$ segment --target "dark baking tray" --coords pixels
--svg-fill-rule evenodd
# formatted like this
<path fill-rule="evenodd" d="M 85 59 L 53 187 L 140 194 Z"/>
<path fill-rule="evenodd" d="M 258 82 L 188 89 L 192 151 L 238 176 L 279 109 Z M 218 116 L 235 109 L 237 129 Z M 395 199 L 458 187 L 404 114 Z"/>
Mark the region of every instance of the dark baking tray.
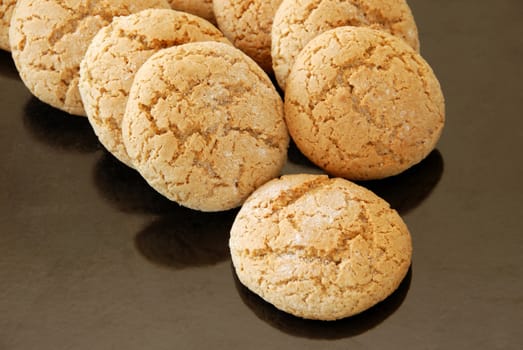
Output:
<path fill-rule="evenodd" d="M 227 247 L 228 233 L 236 211 L 207 215 L 182 208 L 158 195 L 133 171 L 118 162 L 101 147 L 85 119 L 69 116 L 45 105 L 31 96 L 19 79 L 9 54 L 0 51 L 0 349 L 252 349 L 263 348 L 308 349 L 317 348 L 340 349 L 521 349 L 523 322 L 523 227 L 522 220 L 523 78 L 523 4 L 522 0 L 484 1 L 471 0 L 453 1 L 410 0 L 419 27 L 423 55 L 433 67 L 442 84 L 447 102 L 447 126 L 437 148 L 425 161 L 398 177 L 363 184 L 388 200 L 400 212 L 412 232 L 414 249 L 413 264 L 406 279 L 390 298 L 358 316 L 335 322 L 304 321 L 278 311 L 241 286 L 234 275 Z M 284 172 L 319 172 L 293 146 Z"/>

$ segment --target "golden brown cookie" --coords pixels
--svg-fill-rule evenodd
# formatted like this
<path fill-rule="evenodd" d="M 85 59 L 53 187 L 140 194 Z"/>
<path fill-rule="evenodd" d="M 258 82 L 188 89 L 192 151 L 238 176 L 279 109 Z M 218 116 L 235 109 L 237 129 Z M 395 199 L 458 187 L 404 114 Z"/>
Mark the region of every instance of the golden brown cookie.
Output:
<path fill-rule="evenodd" d="M 190 13 L 201 17 L 209 21 L 213 22 L 215 21 L 212 4 L 212 0 L 168 0 L 170 4 L 173 9 Z"/>
<path fill-rule="evenodd" d="M 285 96 L 285 116 L 289 131 L 296 144 L 305 156 L 332 175 L 358 180 L 379 179 L 397 174 L 418 163 L 434 149 L 444 127 L 444 98 L 438 81 L 431 68 L 421 56 L 402 40 L 385 32 L 363 27 L 340 27 L 321 34 L 307 44 L 298 56 L 287 81 Z"/>
<path fill-rule="evenodd" d="M 366 189 L 346 180 L 338 178 L 331 179 L 324 175 L 299 175 L 286 175 L 268 182 L 253 193 L 243 205 L 233 224 L 229 243 L 233 265 L 241 283 L 279 309 L 303 318 L 322 320 L 334 320 L 360 313 L 386 298 L 398 287 L 408 271 L 411 262 L 412 250 L 410 233 L 399 215 L 385 201 Z"/>
<path fill-rule="evenodd" d="M 229 40 L 237 47 L 243 51 L 253 59 L 267 72 L 272 72 L 271 51 L 271 30 L 273 18 L 276 11 L 282 0 L 213 0 L 213 6 L 216 19 L 218 26 Z"/>
<path fill-rule="evenodd" d="M 9 34 L 9 29 L 12 13 L 16 4 L 16 0 L 0 0 L 0 49 L 7 50 L 5 51 L 10 51 L 9 39 L 8 32 Z"/>
<path fill-rule="evenodd" d="M 227 44 L 215 42 L 196 42 L 161 50 L 144 63 L 135 76 L 122 124 L 123 141 L 134 166 L 153 188 L 168 198 L 190 208 L 205 211 L 222 211 L 239 206 L 251 192 L 267 181 L 278 176 L 286 160 L 289 138 L 283 117 L 283 104 L 271 81 L 259 66 L 241 51 Z"/>
<path fill-rule="evenodd" d="M 405 0 L 284 0 L 274 17 L 274 23 L 272 31 L 272 62 L 275 75 L 280 87 L 284 90 L 287 77 L 298 54 L 309 41 L 318 35 L 328 30 L 342 26 L 363 26 L 386 31 L 403 39 L 416 50 L 419 50 L 419 42 L 417 28 L 411 11 Z"/>
<path fill-rule="evenodd" d="M 86 113 L 91 124 L 100 141 L 110 152 L 127 165 L 132 167 L 121 137 L 121 122 L 125 109 L 130 88 L 136 72 L 145 61 L 160 49 L 189 42 L 214 40 L 228 43 L 228 41 L 218 29 L 204 19 L 187 13 L 166 9 L 148 9 L 132 15 L 115 18 L 112 23 L 99 31 L 92 41 L 81 64 L 79 86 L 82 99 Z"/>
<path fill-rule="evenodd" d="M 78 88 L 79 72 L 80 63 L 91 40 L 100 29 L 111 22 L 114 16 L 127 15 L 149 8 L 171 8 L 165 0 L 145 0 L 141 1 L 123 0 L 90 0 L 70 1 L 48 0 L 19 0 L 13 15 L 9 34 L 13 58 L 22 79 L 31 92 L 43 102 L 72 114 L 85 115 Z"/>

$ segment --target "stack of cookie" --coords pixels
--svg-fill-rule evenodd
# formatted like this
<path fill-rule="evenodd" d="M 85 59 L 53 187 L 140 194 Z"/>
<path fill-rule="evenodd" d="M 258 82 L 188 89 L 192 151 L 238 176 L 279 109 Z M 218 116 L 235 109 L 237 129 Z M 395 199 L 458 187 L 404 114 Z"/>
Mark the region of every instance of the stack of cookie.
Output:
<path fill-rule="evenodd" d="M 398 174 L 423 160 L 437 144 L 444 125 L 444 99 L 434 72 L 420 55 L 417 27 L 405 0 L 213 0 L 191 1 L 163 0 L 85 0 L 70 3 L 56 0 L 19 0 L 10 22 L 8 47 L 4 30 L 0 34 L 0 46 L 10 49 L 23 82 L 38 99 L 72 114 L 86 115 L 101 143 L 119 160 L 138 171 L 155 190 L 181 205 L 200 211 L 223 211 L 243 205 L 231 229 L 230 247 L 233 263 L 240 281 L 276 307 L 304 318 L 333 320 L 359 313 L 387 297 L 399 286 L 410 265 L 412 250 L 410 233 L 397 213 L 379 197 L 348 180 L 379 179 Z M 286 160 L 290 136 L 305 156 L 335 178 L 302 174 L 279 177 Z M 0 3 L 3 23 L 9 20 L 15 0 Z M 283 100 L 268 75 L 273 75 L 284 96 Z"/>

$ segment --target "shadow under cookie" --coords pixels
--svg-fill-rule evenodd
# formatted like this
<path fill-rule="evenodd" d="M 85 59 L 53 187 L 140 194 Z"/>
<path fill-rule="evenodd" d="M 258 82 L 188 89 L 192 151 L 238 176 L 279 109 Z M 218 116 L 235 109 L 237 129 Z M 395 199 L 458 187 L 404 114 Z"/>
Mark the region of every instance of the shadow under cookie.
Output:
<path fill-rule="evenodd" d="M 168 199 L 160 194 L 151 187 L 136 170 L 130 168 L 118 160 L 105 150 L 102 156 L 95 165 L 93 175 L 93 181 L 101 196 L 105 199 L 117 209 L 123 212 L 167 215 L 180 209 L 180 205 Z"/>
<path fill-rule="evenodd" d="M 294 336 L 312 339 L 339 339 L 352 337 L 366 332 L 378 325 L 394 313 L 400 306 L 403 302 L 409 290 L 412 277 L 412 265 L 407 274 L 396 291 L 383 301 L 361 313 L 350 317 L 335 321 L 320 321 L 303 319 L 284 312 L 278 309 L 242 285 L 232 267 L 232 272 L 237 290 L 244 304 L 250 308 L 258 318 L 275 328 L 283 332 Z"/>
<path fill-rule="evenodd" d="M 418 164 L 398 175 L 383 179 L 368 181 L 357 181 L 358 184 L 365 187 L 387 201 L 399 214 L 404 215 L 419 206 L 432 192 L 439 182 L 442 177 L 444 169 L 444 161 L 440 152 L 436 149 L 431 152 L 427 157 Z M 295 174 L 299 173 L 316 174 L 325 174 L 325 171 L 316 166 L 303 155 L 292 141 L 288 150 L 288 160 L 283 170 L 283 174 Z"/>
<path fill-rule="evenodd" d="M 23 123 L 25 127 L 36 140 L 58 150 L 85 153 L 90 153 L 102 148 L 88 121 L 87 118 L 74 116 L 54 108 L 42 102 L 35 97 L 31 97 L 24 107 Z"/>
<path fill-rule="evenodd" d="M 20 80 L 20 78 L 17 70 L 12 58 L 11 53 L 3 50 L 0 50 L 0 76 L 10 79 L 15 80 Z"/>
<path fill-rule="evenodd" d="M 288 150 L 288 155 L 287 162 L 282 170 L 283 174 L 304 174 L 302 173 L 311 174 L 326 174 L 326 172 L 314 164 L 304 155 L 301 152 L 293 141 L 291 140 Z"/>
<path fill-rule="evenodd" d="M 372 191 L 387 201 L 398 213 L 402 215 L 406 214 L 420 205 L 424 200 L 428 198 L 441 179 L 444 169 L 444 162 L 441 153 L 437 150 L 433 150 L 423 161 L 400 174 L 395 176 L 379 180 L 360 182 L 358 183 Z"/>
<path fill-rule="evenodd" d="M 155 221 L 136 235 L 135 240 L 135 245 L 137 249 L 146 259 L 155 264 L 165 267 L 177 269 L 213 265 L 230 259 L 228 243 L 229 239 L 229 232 L 236 214 L 237 210 L 218 213 L 206 213 L 194 211 L 183 207 L 179 207 L 167 216 Z"/>

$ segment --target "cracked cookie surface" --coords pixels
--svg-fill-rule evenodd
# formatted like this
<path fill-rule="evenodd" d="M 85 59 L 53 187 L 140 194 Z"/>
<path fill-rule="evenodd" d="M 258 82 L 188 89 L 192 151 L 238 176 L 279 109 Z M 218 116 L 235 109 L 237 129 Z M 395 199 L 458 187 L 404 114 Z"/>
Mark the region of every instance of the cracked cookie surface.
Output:
<path fill-rule="evenodd" d="M 419 51 L 419 42 L 417 28 L 411 11 L 405 0 L 284 0 L 275 15 L 273 24 L 271 53 L 274 72 L 280 88 L 284 89 L 288 75 L 297 56 L 307 43 L 318 35 L 328 30 L 343 26 L 363 26 L 386 31 L 403 39 L 416 50 Z"/>
<path fill-rule="evenodd" d="M 201 17 L 209 21 L 213 22 L 215 21 L 212 4 L 212 0 L 168 0 L 168 1 L 173 9 L 190 13 Z"/>
<path fill-rule="evenodd" d="M 16 4 L 16 0 L 0 0 L 0 49 L 7 50 L 5 51 L 10 51 L 9 36 L 8 37 L 9 32 L 10 22 L 13 11 Z"/>
<path fill-rule="evenodd" d="M 271 29 L 274 15 L 282 0 L 213 0 L 213 6 L 216 19 L 218 26 L 232 43 L 252 58 L 267 72 L 272 72 L 271 51 Z"/>
<path fill-rule="evenodd" d="M 114 155 L 121 161 L 132 167 L 132 163 L 124 147 L 121 135 L 121 124 L 132 82 L 137 71 L 148 58 L 161 49 L 190 42 L 211 40 L 229 43 L 220 31 L 210 23 L 199 17 L 187 13 L 166 9 L 148 9 L 132 15 L 115 18 L 112 23 L 99 31 L 92 41 L 80 66 L 80 79 L 79 86 L 85 110 L 89 120 L 101 143 Z"/>
<path fill-rule="evenodd" d="M 350 316 L 366 310 L 387 297 L 397 288 L 408 271 L 411 262 L 412 248 L 410 233 L 400 217 L 386 202 L 371 192 L 347 180 L 319 175 L 300 175 L 283 176 L 267 183 L 254 192 L 244 203 L 233 224 L 229 243 L 234 267 L 240 281 L 248 288 L 279 309 L 303 318 L 323 320 L 334 320 Z"/>
<path fill-rule="evenodd" d="M 23 81 L 33 95 L 49 105 L 75 115 L 85 115 L 78 87 L 80 63 L 91 40 L 101 28 L 109 24 L 115 16 L 128 15 L 149 8 L 171 8 L 165 0 L 146 0 L 142 1 L 122 0 L 68 0 L 64 1 L 52 0 L 19 0 L 13 15 L 9 34 L 13 57 L 14 61 Z"/>
<path fill-rule="evenodd" d="M 444 98 L 438 81 L 429 65 L 423 58 L 401 39 L 384 32 L 362 27 L 340 27 L 323 33 L 308 43 L 297 58 L 289 77 L 285 94 L 285 117 L 291 136 L 302 153 L 314 163 L 333 175 L 356 180 L 378 179 L 398 174 L 421 161 L 434 149 L 443 129 L 445 118 Z"/>
<path fill-rule="evenodd" d="M 153 188 L 168 198 L 186 207 L 203 211 L 222 211 L 239 206 L 253 190 L 279 174 L 286 160 L 289 138 L 283 117 L 283 105 L 280 97 L 265 72 L 253 61 L 239 50 L 227 44 L 215 42 L 196 42 L 161 50 L 146 61 L 135 76 L 122 124 L 122 137 L 128 153 L 135 167 Z"/>

